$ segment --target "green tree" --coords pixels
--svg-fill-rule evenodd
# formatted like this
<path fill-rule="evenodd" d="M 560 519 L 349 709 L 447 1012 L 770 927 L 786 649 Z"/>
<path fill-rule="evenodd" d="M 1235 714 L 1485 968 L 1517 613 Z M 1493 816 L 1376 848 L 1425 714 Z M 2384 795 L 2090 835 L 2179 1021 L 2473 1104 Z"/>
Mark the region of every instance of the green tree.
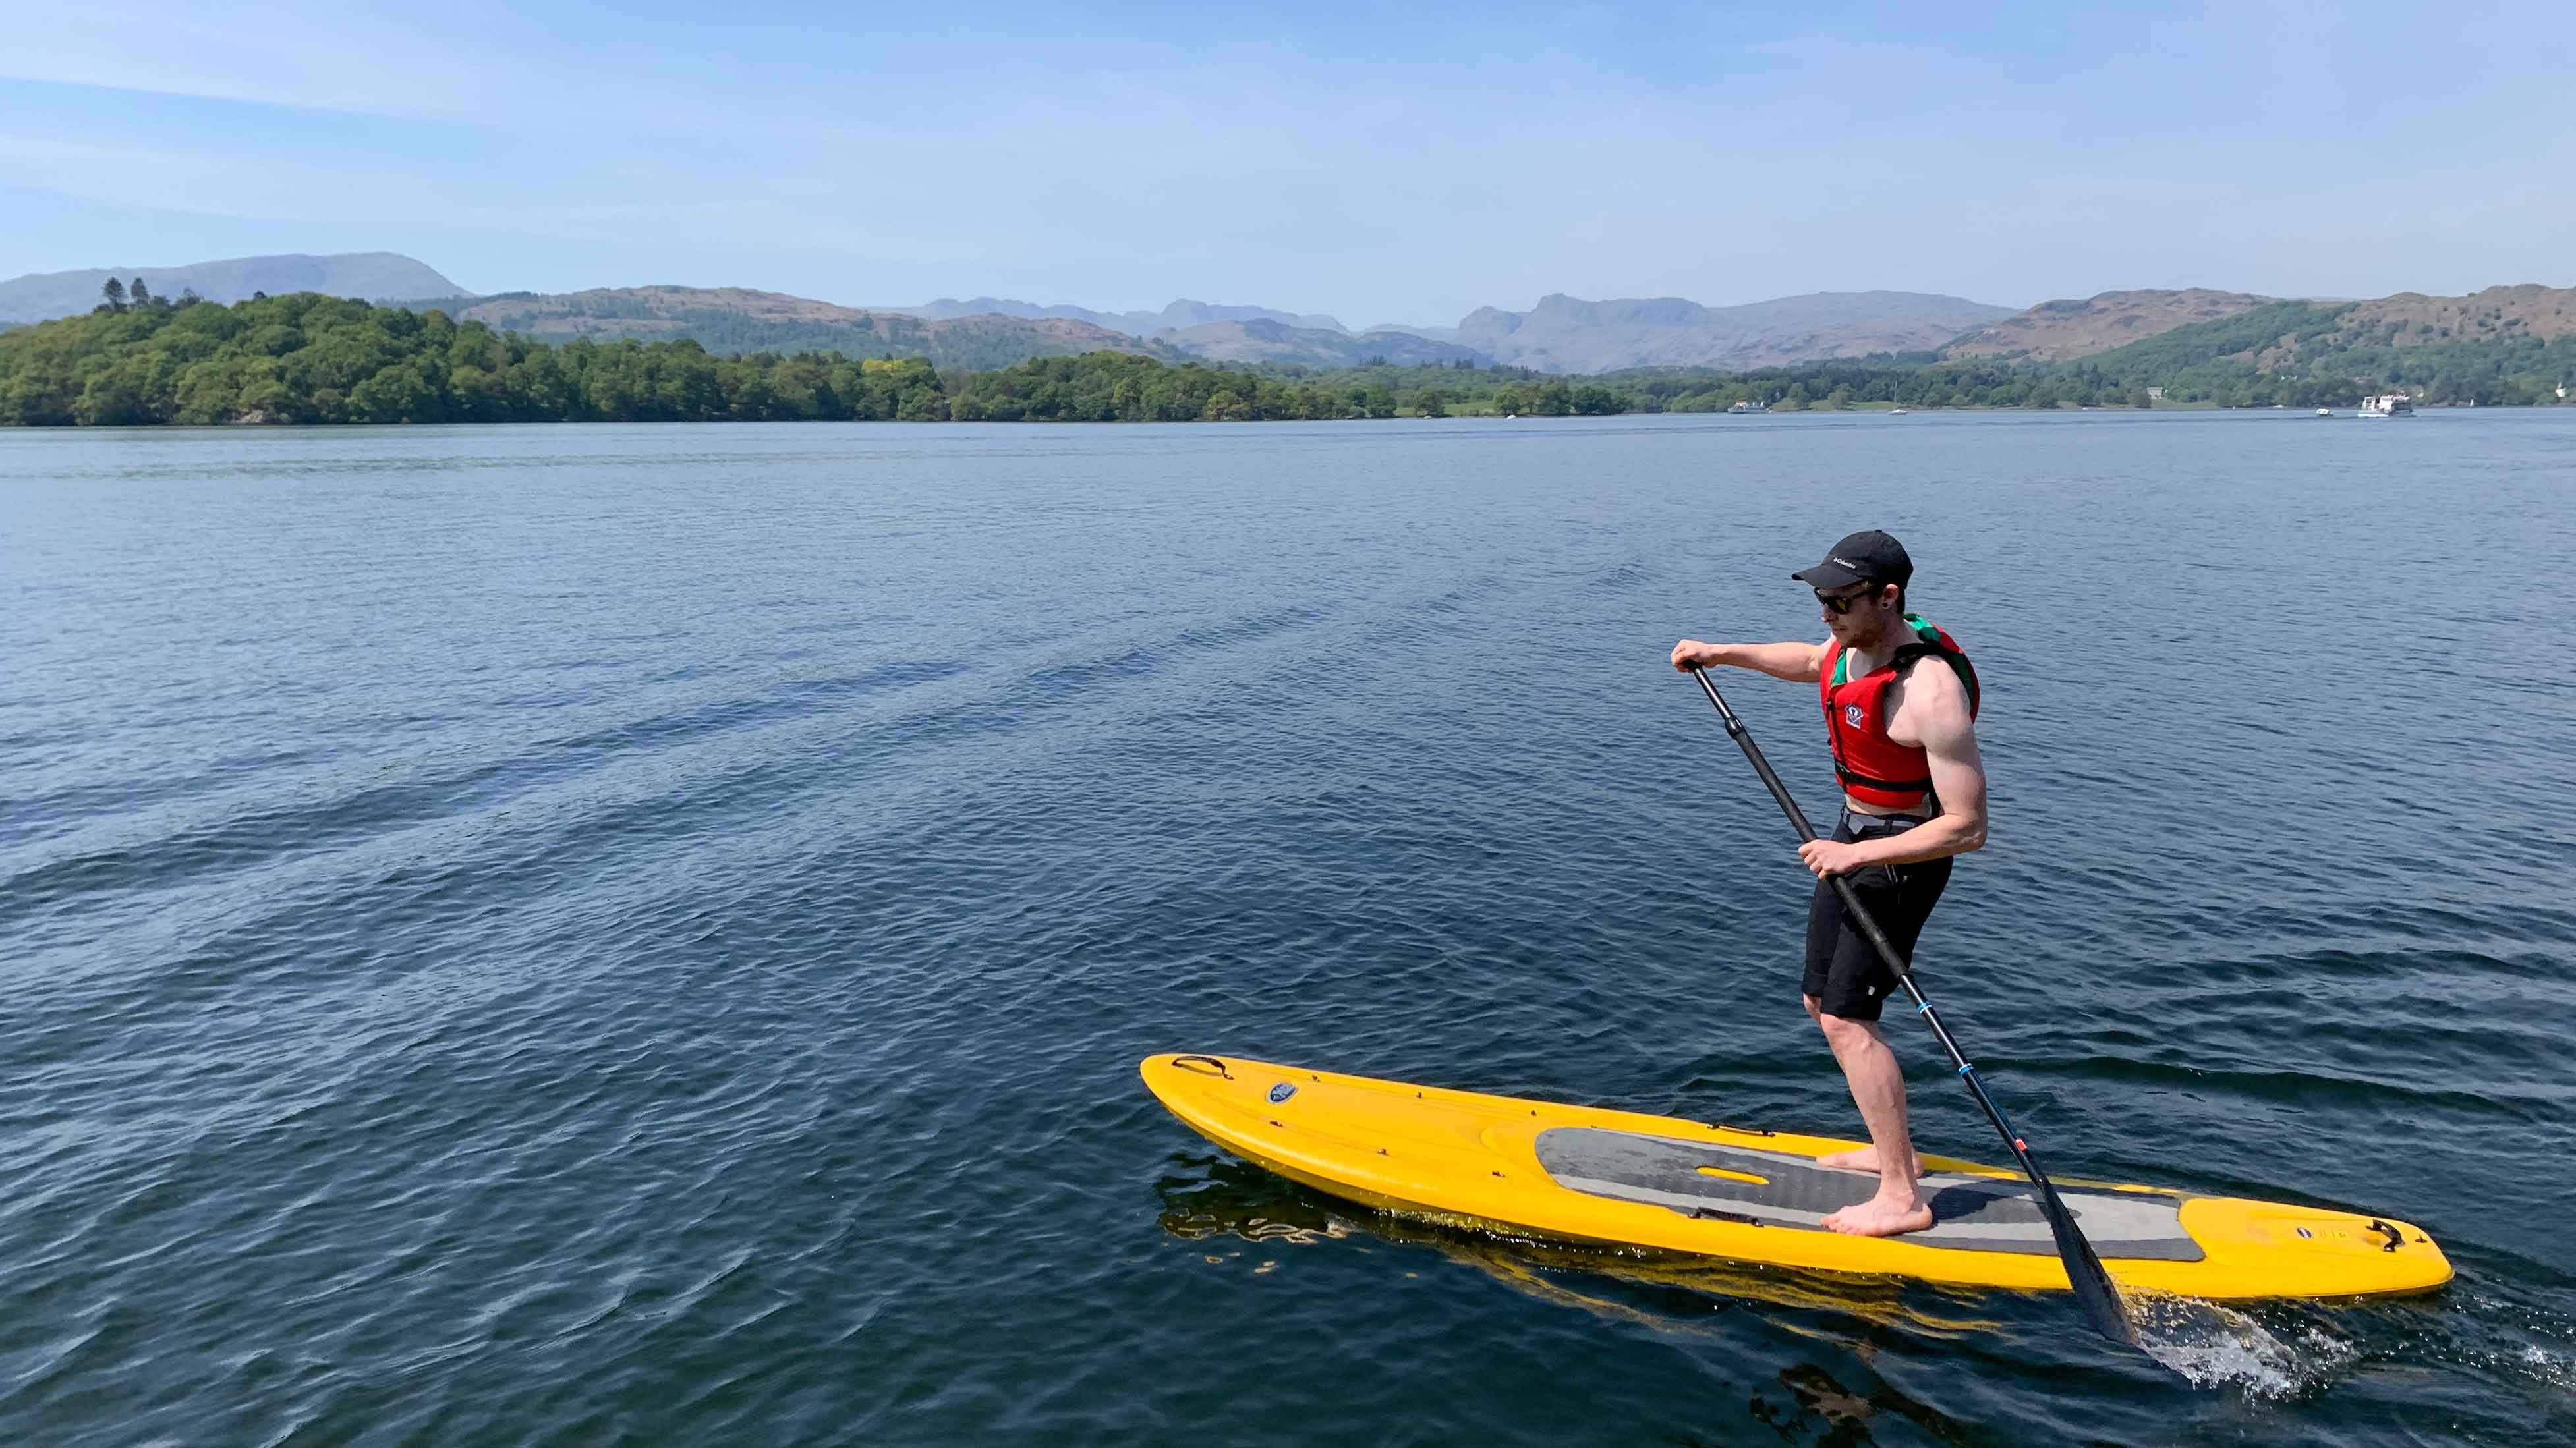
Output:
<path fill-rule="evenodd" d="M 499 422 L 511 420 L 508 394 L 502 378 L 470 362 L 451 368 L 445 389 L 449 400 L 448 416 L 451 420 L 467 422 Z"/>
<path fill-rule="evenodd" d="M 90 425 L 144 425 L 170 422 L 178 410 L 177 391 L 183 372 L 166 354 L 145 350 L 129 350 L 90 372 L 75 409 L 76 421 Z"/>
<path fill-rule="evenodd" d="M 445 420 L 445 403 L 420 364 L 415 361 L 386 367 L 359 384 L 349 395 L 348 408 L 356 420 L 377 423 L 432 422 Z"/>
<path fill-rule="evenodd" d="M 1613 415 L 1629 410 L 1628 400 L 1619 392 L 1607 386 L 1589 383 L 1571 389 L 1569 396 L 1570 410 L 1578 415 L 1592 416 Z"/>
<path fill-rule="evenodd" d="M 128 310 L 125 289 L 121 281 L 111 276 L 102 286 L 103 305 L 112 313 L 122 313 Z"/>

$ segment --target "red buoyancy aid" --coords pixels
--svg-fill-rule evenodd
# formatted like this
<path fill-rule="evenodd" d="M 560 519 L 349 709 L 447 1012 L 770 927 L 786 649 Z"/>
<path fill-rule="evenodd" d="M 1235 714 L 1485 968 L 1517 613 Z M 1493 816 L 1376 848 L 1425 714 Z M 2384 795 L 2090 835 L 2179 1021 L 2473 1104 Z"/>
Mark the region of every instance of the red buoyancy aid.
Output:
<path fill-rule="evenodd" d="M 1843 680 L 1837 676 L 1847 664 L 1840 641 L 1829 642 L 1820 677 L 1820 694 L 1837 776 L 1848 795 L 1855 800 L 1891 809 L 1906 809 L 1933 798 L 1926 750 L 1896 743 L 1889 734 L 1885 698 L 1888 689 L 1911 662 L 1928 655 L 1939 655 L 1955 670 L 1966 688 L 1972 720 L 1979 705 L 1979 684 L 1968 658 L 1956 642 L 1937 626 L 1909 613 L 1904 617 L 1916 640 L 1900 646 L 1886 664 L 1856 679 Z"/>

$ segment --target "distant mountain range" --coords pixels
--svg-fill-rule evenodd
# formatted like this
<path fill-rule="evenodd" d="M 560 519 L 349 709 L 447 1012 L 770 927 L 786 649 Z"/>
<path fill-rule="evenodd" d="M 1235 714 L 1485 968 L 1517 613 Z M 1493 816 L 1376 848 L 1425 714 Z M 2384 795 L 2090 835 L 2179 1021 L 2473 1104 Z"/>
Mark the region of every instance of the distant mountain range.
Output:
<path fill-rule="evenodd" d="M 1193 327 L 1158 330 L 1145 339 L 1205 361 L 1239 363 L 1276 362 L 1326 368 L 1362 365 L 1380 361 L 1403 364 L 1463 362 L 1483 367 L 1493 359 L 1472 348 L 1397 329 L 1378 329 L 1356 336 L 1341 330 L 1295 327 L 1270 319 L 1211 322 Z"/>
<path fill-rule="evenodd" d="M 2040 362 L 2097 360 L 2106 367 L 2151 371 L 2232 359 L 2267 371 L 2330 357 L 2339 367 L 2350 354 L 2411 352 L 2457 345 L 2550 341 L 2576 335 L 2576 290 L 2524 284 L 2493 287 L 2460 298 L 2408 293 L 2361 301 L 2298 300 L 2204 290 L 2107 292 L 2088 299 L 2049 301 L 1957 339 L 1941 352 L 1945 360 L 1997 359 Z"/>
<path fill-rule="evenodd" d="M 1054 319 L 1075 320 L 1140 337 L 1168 329 L 1185 329 L 1223 322 L 1268 321 L 1295 328 L 1339 332 L 1348 331 L 1336 318 L 1321 314 L 1295 314 L 1257 306 L 1215 305 L 1184 299 L 1172 302 L 1159 312 L 1135 311 L 1107 313 L 1070 305 L 1043 306 L 1015 300 L 983 297 L 965 301 L 942 299 L 917 306 L 876 306 L 865 309 L 880 313 L 899 313 L 937 320 L 987 314 L 1026 319 Z"/>
<path fill-rule="evenodd" d="M 0 322 L 30 322 L 85 312 L 100 302 L 103 284 L 112 279 L 127 284 L 139 276 L 157 295 L 174 296 L 191 289 L 207 301 L 242 301 L 257 292 L 280 295 L 306 290 L 370 300 L 430 300 L 460 297 L 465 290 L 423 263 L 397 253 L 259 256 L 197 263 L 178 267 L 126 267 L 25 275 L 0 283 Z"/>
<path fill-rule="evenodd" d="M 2243 293 L 2192 289 L 2112 291 L 2083 300 L 2051 300 L 1960 336 L 1941 349 L 1946 359 L 2010 357 L 2036 361 L 2070 360 L 2107 351 L 2187 325 L 2230 317 L 2280 299 Z"/>
<path fill-rule="evenodd" d="M 1073 319 L 1012 317 L 987 313 L 932 320 L 913 314 L 862 310 L 782 294 L 745 289 L 658 286 L 593 290 L 561 295 L 514 293 L 472 300 L 455 310 L 455 316 L 547 341 L 693 338 L 713 353 L 836 351 L 852 357 L 926 357 L 943 369 L 989 370 L 1037 357 L 1114 350 L 1187 360 L 1171 349 L 1153 346 L 1127 334 Z"/>
<path fill-rule="evenodd" d="M 1678 298 L 1591 301 L 1551 294 L 1526 314 L 1483 307 L 1451 327 L 1382 326 L 1354 335 L 1332 316 L 1179 300 L 1158 312 L 1110 313 L 989 298 L 872 310 L 946 319 L 984 310 L 1009 316 L 1073 318 L 1166 344 L 1205 360 L 1346 366 L 1377 358 L 1395 362 L 1497 362 L 1551 372 L 1594 373 L 1643 366 L 1748 367 L 1822 358 L 1935 349 L 1970 329 L 2013 316 L 2013 309 L 1944 296 L 1877 291 L 1825 293 L 1716 309 Z"/>
<path fill-rule="evenodd" d="M 664 287 L 601 289 L 562 295 L 515 293 L 476 300 L 458 315 L 541 338 L 693 337 L 717 353 L 836 348 L 852 355 L 927 356 L 942 365 L 980 369 L 1040 356 L 1087 350 L 1125 350 L 1177 360 L 1338 368 L 1374 362 L 1504 364 L 1550 372 L 1597 373 L 1632 367 L 1751 367 L 1818 359 L 1933 350 L 1968 330 L 2015 315 L 2010 309 L 1948 297 L 1896 292 L 1826 293 L 1718 309 L 1676 298 L 1592 302 L 1556 294 L 1525 314 L 1482 308 L 1453 328 L 1380 327 L 1354 335 L 1332 317 L 1180 300 L 1157 312 L 1106 312 L 994 299 L 944 300 L 917 307 L 854 308 L 766 291 Z"/>
<path fill-rule="evenodd" d="M 0 326 L 90 311 L 105 281 L 139 278 L 164 297 L 190 290 L 214 302 L 307 291 L 412 305 L 439 304 L 459 316 L 549 341 L 692 338 L 716 354 L 836 350 L 852 356 L 926 357 L 943 369 L 990 370 L 1037 357 L 1112 350 L 1181 361 L 1339 368 L 1378 362 L 1517 366 L 1548 373 L 1597 374 L 1636 368 L 1745 369 L 1886 354 L 1936 355 L 1944 360 L 2057 362 L 2105 356 L 2220 355 L 2272 360 L 2324 344 L 2339 349 L 2561 336 L 2576 330 L 2576 293 L 2535 286 L 2494 288 L 2463 299 L 2408 294 L 2365 302 L 2299 302 L 2211 289 L 2115 291 L 2016 310 L 1945 295 L 1887 291 L 1829 292 L 1716 308 L 1673 297 L 1593 301 L 1551 294 L 1525 312 L 1481 307 L 1452 327 L 1380 326 L 1355 334 L 1332 316 L 1180 299 L 1157 311 L 1110 312 L 989 297 L 863 308 L 750 289 L 656 286 L 468 297 L 448 278 L 411 257 L 381 253 L 237 258 L 178 267 L 129 267 L 31 275 L 0 283 Z M 2179 331 L 2174 347 L 2132 354 L 2141 344 Z M 2279 320 L 2280 335 L 2256 336 Z"/>
<path fill-rule="evenodd" d="M 1739 369 L 1799 361 L 1937 349 L 1964 331 L 2012 316 L 2012 309 L 1947 296 L 1874 291 L 1816 294 L 1714 309 L 1676 297 L 1590 302 L 1560 294 L 1548 296 L 1526 314 L 1485 307 L 1466 316 L 1455 329 L 1455 341 L 1500 361 L 1551 373 L 1598 373 L 1636 367 L 1701 367 Z"/>
<path fill-rule="evenodd" d="M 2364 380 L 2422 388 L 2436 402 L 2476 393 L 2481 383 L 2515 375 L 2563 385 L 2576 376 L 2576 290 L 2528 284 L 2488 288 L 2461 298 L 2405 293 L 2368 301 L 2327 302 L 2267 299 L 2222 318 L 2194 322 L 2107 350 L 2081 355 L 2087 368 L 2102 376 L 2146 383 L 2188 380 L 2200 369 L 2245 369 L 2257 378 Z"/>

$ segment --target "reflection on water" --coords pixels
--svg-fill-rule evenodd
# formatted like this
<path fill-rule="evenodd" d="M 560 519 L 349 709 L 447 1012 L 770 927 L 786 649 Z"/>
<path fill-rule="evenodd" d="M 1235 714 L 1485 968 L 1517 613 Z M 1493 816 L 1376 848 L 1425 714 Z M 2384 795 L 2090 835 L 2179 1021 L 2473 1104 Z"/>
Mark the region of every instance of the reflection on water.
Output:
<path fill-rule="evenodd" d="M 1897 1283 L 1626 1249 L 1558 1243 L 1435 1223 L 1342 1202 L 1228 1155 L 1180 1153 L 1156 1184 L 1163 1229 L 1189 1241 L 1232 1235 L 1261 1246 L 1337 1244 L 1364 1232 L 1366 1239 L 1427 1249 L 1545 1304 L 1667 1334 L 1710 1336 L 1718 1331 L 1711 1314 L 1757 1312 L 1773 1325 L 1838 1344 L 1871 1330 L 1950 1336 L 1993 1330 L 1993 1320 L 1942 1312 L 1911 1300 Z M 1751 1417 L 1785 1441 L 1820 1445 L 1869 1443 L 1872 1414 L 1891 1411 L 1943 1441 L 1968 1441 L 1969 1428 L 1876 1382 L 1869 1397 L 1853 1393 L 1815 1362 L 1782 1367 L 1776 1379 L 1790 1397 L 1785 1405 L 1756 1393 L 1746 1407 Z M 1675 1432 L 1664 1441 L 1685 1445 L 1732 1440 Z"/>
<path fill-rule="evenodd" d="M 1782 1330 L 1843 1344 L 1874 1329 L 1948 1337 L 2002 1330 L 2000 1320 L 1972 1313 L 1974 1302 L 1997 1294 L 1628 1248 L 1557 1242 L 1377 1210 L 1342 1201 L 1229 1155 L 1179 1153 L 1155 1186 L 1163 1230 L 1189 1241 L 1229 1235 L 1265 1247 L 1341 1242 L 1359 1230 L 1380 1241 L 1426 1248 L 1545 1302 L 1667 1332 L 1707 1331 L 1711 1312 L 1754 1311 Z M 2146 1354 L 2197 1387 L 2237 1389 L 2272 1399 L 2318 1391 L 2357 1356 L 2356 1345 L 2333 1330 L 2333 1308 L 2296 1302 L 2235 1306 L 2131 1288 L 2123 1294 Z M 1783 1377 L 1817 1389 L 1815 1407 L 1857 1404 L 1814 1365 L 1798 1365 Z M 2403 1302 L 2371 1306 L 2408 1310 Z"/>
<path fill-rule="evenodd" d="M 1350 1204 L 1228 1155 L 1182 1153 L 1156 1184 L 1163 1229 L 1189 1241 L 1230 1234 L 1255 1243 L 1306 1245 L 1342 1241 L 1360 1229 L 1376 1240 L 1429 1249 L 1535 1297 L 1628 1322 L 1686 1331 L 1705 1323 L 1711 1311 L 1753 1310 L 1779 1321 L 1784 1313 L 1843 1338 L 1864 1327 L 1951 1336 L 1994 1329 L 1995 1321 L 1929 1308 L 1894 1279 L 1828 1274 L 1625 1247 L 1565 1243 L 1452 1224 Z"/>

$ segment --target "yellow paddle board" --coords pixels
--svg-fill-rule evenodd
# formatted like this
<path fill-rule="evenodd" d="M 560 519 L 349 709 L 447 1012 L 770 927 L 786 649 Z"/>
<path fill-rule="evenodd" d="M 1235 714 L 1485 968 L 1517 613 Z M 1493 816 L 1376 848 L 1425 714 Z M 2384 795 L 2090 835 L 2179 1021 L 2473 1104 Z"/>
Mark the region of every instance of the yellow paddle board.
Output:
<path fill-rule="evenodd" d="M 2028 1181 L 2016 1172 L 1927 1155 L 1922 1188 L 1936 1215 L 1932 1229 L 1889 1239 L 1846 1236 L 1821 1227 L 1821 1218 L 1874 1192 L 1874 1174 L 1816 1166 L 1814 1159 L 1861 1143 L 1406 1084 L 1229 1057 L 1184 1054 L 1149 1057 L 1139 1068 L 1147 1086 L 1184 1123 L 1232 1152 L 1316 1189 L 1382 1210 L 1537 1237 L 1839 1272 L 1882 1274 L 1950 1284 L 2065 1290 L 2069 1281 Z M 2451 1265 L 2425 1232 L 2407 1222 L 2331 1210 L 2136 1186 L 2057 1179 L 2060 1194 L 2119 1285 L 2212 1299 L 2305 1298 L 2426 1291 L 2450 1280 Z"/>

